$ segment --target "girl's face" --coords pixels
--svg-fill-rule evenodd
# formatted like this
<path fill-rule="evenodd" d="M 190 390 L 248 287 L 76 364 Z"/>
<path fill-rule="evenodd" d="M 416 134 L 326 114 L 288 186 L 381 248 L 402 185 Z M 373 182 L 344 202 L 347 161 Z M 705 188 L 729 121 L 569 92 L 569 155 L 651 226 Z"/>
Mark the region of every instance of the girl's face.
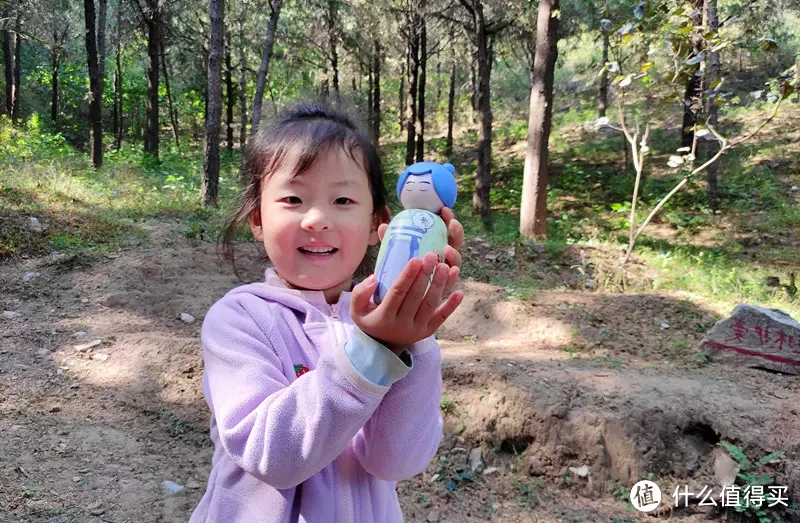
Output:
<path fill-rule="evenodd" d="M 259 211 L 250 215 L 250 225 L 255 238 L 263 243 L 278 275 L 293 288 L 323 291 L 329 304 L 336 302 L 341 292 L 350 290 L 353 275 L 364 257 L 368 246 L 378 243 L 377 226 L 388 218 L 388 208 L 373 213 L 372 195 L 367 174 L 363 166 L 341 149 L 334 149 L 319 157 L 308 170 L 292 179 L 291 174 L 294 163 L 286 160 L 283 166 L 264 180 Z"/>

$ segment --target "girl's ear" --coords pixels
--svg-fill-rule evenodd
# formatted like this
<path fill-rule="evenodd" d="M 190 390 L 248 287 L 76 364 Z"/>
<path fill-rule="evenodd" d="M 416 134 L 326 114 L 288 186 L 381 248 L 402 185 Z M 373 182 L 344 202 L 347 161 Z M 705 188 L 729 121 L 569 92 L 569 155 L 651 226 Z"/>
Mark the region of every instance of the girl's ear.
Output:
<path fill-rule="evenodd" d="M 384 206 L 383 209 L 376 212 L 372 215 L 372 221 L 368 244 L 372 246 L 376 245 L 380 240 L 378 233 L 378 229 L 381 224 L 389 223 L 391 219 L 391 213 L 388 206 Z"/>
<path fill-rule="evenodd" d="M 251 231 L 255 239 L 259 242 L 263 242 L 263 230 L 260 209 L 256 209 L 248 215 L 248 219 Z"/>

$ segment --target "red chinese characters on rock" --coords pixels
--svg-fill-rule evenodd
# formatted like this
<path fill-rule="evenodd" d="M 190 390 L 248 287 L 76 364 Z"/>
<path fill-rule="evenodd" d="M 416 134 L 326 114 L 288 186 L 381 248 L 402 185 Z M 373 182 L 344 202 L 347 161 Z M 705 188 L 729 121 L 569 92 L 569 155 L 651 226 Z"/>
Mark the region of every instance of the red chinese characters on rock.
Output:
<path fill-rule="evenodd" d="M 800 351 L 800 336 L 789 335 L 782 331 L 771 330 L 769 326 L 763 327 L 759 325 L 751 327 L 749 327 L 740 320 L 736 319 L 729 325 L 730 337 L 724 342 L 743 342 L 746 334 L 753 332 L 758 338 L 763 346 L 771 344 L 778 347 L 779 351 L 787 350 L 793 352 Z"/>

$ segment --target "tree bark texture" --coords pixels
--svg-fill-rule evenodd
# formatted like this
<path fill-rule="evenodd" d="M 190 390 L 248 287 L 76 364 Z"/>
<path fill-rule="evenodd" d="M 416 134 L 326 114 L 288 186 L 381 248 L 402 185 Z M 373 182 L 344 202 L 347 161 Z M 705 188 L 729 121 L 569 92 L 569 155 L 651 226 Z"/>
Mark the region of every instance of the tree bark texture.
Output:
<path fill-rule="evenodd" d="M 220 166 L 220 133 L 222 106 L 222 96 L 221 73 L 224 45 L 224 0 L 210 0 L 209 6 L 211 33 L 210 37 L 208 67 L 208 89 L 209 97 L 208 112 L 205 130 L 204 169 L 201 191 L 201 198 L 204 205 L 209 206 L 217 206 L 218 186 Z"/>
<path fill-rule="evenodd" d="M 252 136 L 258 132 L 260 125 L 264 92 L 269 65 L 279 16 L 282 3 L 282 0 L 272 0 L 272 9 L 269 21 L 267 25 L 265 39 L 262 54 L 261 64 L 257 75 L 256 86 L 256 90 L 251 117 L 251 124 L 250 135 Z"/>
<path fill-rule="evenodd" d="M 148 54 L 148 65 L 147 69 L 148 83 L 148 95 L 146 105 L 146 125 L 144 141 L 144 151 L 158 159 L 159 154 L 159 99 L 158 95 L 159 81 L 159 67 L 161 28 L 159 0 L 148 0 L 148 6 L 149 16 L 145 17 L 148 31 L 148 40 L 147 44 Z"/>
<path fill-rule="evenodd" d="M 416 124 L 416 107 L 417 109 L 416 98 L 418 85 L 419 63 L 419 31 L 418 18 L 416 12 L 410 16 L 408 27 L 408 33 L 409 37 L 408 46 L 408 84 L 406 102 L 406 124 L 407 132 L 406 155 L 406 165 L 411 165 L 414 161 L 415 154 Z"/>
<path fill-rule="evenodd" d="M 417 117 L 418 125 L 416 131 L 417 136 L 416 145 L 416 161 L 421 162 L 424 158 L 425 105 L 426 101 L 425 99 L 427 78 L 426 70 L 427 66 L 427 33 L 426 22 L 424 18 L 424 14 L 420 14 L 420 37 L 419 54 L 420 58 L 419 79 L 417 105 Z M 425 4 L 423 0 L 421 4 L 421 9 L 425 9 Z"/>
<path fill-rule="evenodd" d="M 179 135 L 180 131 L 178 125 L 177 110 L 174 105 L 169 79 L 168 69 L 168 65 L 163 39 L 161 43 L 161 62 L 166 92 L 170 120 L 173 138 L 178 149 L 180 146 Z"/>
<path fill-rule="evenodd" d="M 407 49 L 405 63 L 401 63 L 399 92 L 398 105 L 398 121 L 401 134 L 405 121 L 405 116 L 404 103 L 406 98 L 405 85 L 406 72 L 408 61 L 408 51 Z"/>
<path fill-rule="evenodd" d="M 89 79 L 90 83 L 89 128 L 90 137 L 89 144 L 92 164 L 94 168 L 102 167 L 103 155 L 102 122 L 102 79 L 100 75 L 96 37 L 96 17 L 94 0 L 84 0 L 85 26 L 85 45 L 87 53 Z"/>
<path fill-rule="evenodd" d="M 234 85 L 232 78 L 231 53 L 231 42 L 229 33 L 226 33 L 225 60 L 225 73 L 226 95 L 226 144 L 228 151 L 233 151 L 233 142 L 234 138 L 233 125 L 233 116 L 235 100 Z"/>
<path fill-rule="evenodd" d="M 115 146 L 118 151 L 121 147 L 124 129 L 123 122 L 123 91 L 121 57 L 121 10 L 117 11 L 117 39 L 115 53 L 115 62 L 116 68 L 114 80 L 115 91 L 114 106 L 114 126 Z"/>
<path fill-rule="evenodd" d="M 556 14 L 559 8 L 559 0 L 540 0 L 538 11 L 534 63 L 534 75 L 531 93 L 527 148 L 525 161 L 521 213 L 520 232 L 524 239 L 547 235 L 547 215 L 546 206 L 548 175 L 548 143 L 552 120 L 553 85 L 555 64 L 558 52 L 557 46 L 558 34 L 558 18 Z"/>
<path fill-rule="evenodd" d="M 330 58 L 333 77 L 332 79 L 336 102 L 340 103 L 339 71 L 338 54 L 337 44 L 338 36 L 338 7 L 337 0 L 328 0 L 328 21 L 327 19 Z"/>
<path fill-rule="evenodd" d="M 245 144 L 247 133 L 247 111 L 246 88 L 246 68 L 245 48 L 243 20 L 239 18 L 239 55 L 240 59 L 239 70 L 239 104 L 241 113 L 239 139 L 240 152 L 244 153 Z"/>
<path fill-rule="evenodd" d="M 381 48 L 379 39 L 375 38 L 374 43 L 374 61 L 373 68 L 374 72 L 373 115 L 373 139 L 376 146 L 379 146 L 381 122 L 381 92 L 380 88 L 381 68 L 382 57 L 381 56 Z"/>
<path fill-rule="evenodd" d="M 12 111 L 14 92 L 13 94 L 14 78 L 13 74 L 14 64 L 13 48 L 14 46 L 14 34 L 7 29 L 7 21 L 2 31 L 2 40 L 4 67 L 5 91 L 5 113 L 11 118 Z M 8 12 L 4 12 L 4 16 L 8 17 Z"/>
<path fill-rule="evenodd" d="M 107 0 L 97 0 L 97 37 L 98 59 L 98 66 L 100 77 L 104 85 L 105 71 L 106 42 Z"/>
<path fill-rule="evenodd" d="M 451 65 L 450 79 L 448 99 L 448 126 L 445 155 L 449 158 L 452 156 L 453 148 L 453 138 L 454 116 L 455 94 L 456 68 L 456 63 L 454 58 Z"/>
<path fill-rule="evenodd" d="M 715 212 L 718 208 L 718 173 L 719 161 L 709 164 L 706 171 L 707 183 L 707 196 L 709 207 Z M 719 22 L 717 8 L 717 0 L 705 0 L 704 26 L 716 34 L 719 28 Z M 708 52 L 707 57 L 708 62 L 707 66 L 706 85 L 710 90 L 720 75 L 720 65 L 719 52 Z M 707 123 L 716 130 L 718 125 L 718 108 L 715 97 L 712 95 L 708 97 Z M 719 143 L 715 140 L 707 142 L 708 158 L 712 157 L 719 151 Z"/>
<path fill-rule="evenodd" d="M 20 114 L 21 84 L 21 35 L 21 18 L 18 16 L 16 20 L 16 35 L 14 47 L 13 74 L 13 85 L 11 103 L 11 117 L 13 126 L 17 126 L 19 122 Z"/>
<path fill-rule="evenodd" d="M 473 214 L 481 218 L 487 230 L 491 229 L 491 209 L 490 205 L 491 169 L 492 113 L 490 95 L 490 80 L 492 56 L 492 51 L 483 10 L 482 0 L 473 0 L 473 4 L 476 33 L 475 37 L 477 50 L 476 54 L 478 74 L 477 105 L 478 111 L 478 164 L 472 202 Z"/>
<path fill-rule="evenodd" d="M 608 71 L 604 68 L 601 74 L 598 95 L 598 111 L 599 117 L 605 117 L 607 110 L 609 85 L 610 81 Z M 608 63 L 609 55 L 609 48 L 610 42 L 609 31 L 602 29 L 603 39 L 602 62 L 604 66 Z"/>

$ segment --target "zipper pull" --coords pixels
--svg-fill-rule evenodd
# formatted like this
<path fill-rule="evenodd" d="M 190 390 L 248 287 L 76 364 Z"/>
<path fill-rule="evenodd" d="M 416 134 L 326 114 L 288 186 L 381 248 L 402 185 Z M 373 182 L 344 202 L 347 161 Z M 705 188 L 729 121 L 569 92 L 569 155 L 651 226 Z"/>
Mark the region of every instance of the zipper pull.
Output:
<path fill-rule="evenodd" d="M 339 312 L 337 306 L 337 304 L 329 304 L 330 310 L 331 315 L 332 319 L 339 320 Z"/>

